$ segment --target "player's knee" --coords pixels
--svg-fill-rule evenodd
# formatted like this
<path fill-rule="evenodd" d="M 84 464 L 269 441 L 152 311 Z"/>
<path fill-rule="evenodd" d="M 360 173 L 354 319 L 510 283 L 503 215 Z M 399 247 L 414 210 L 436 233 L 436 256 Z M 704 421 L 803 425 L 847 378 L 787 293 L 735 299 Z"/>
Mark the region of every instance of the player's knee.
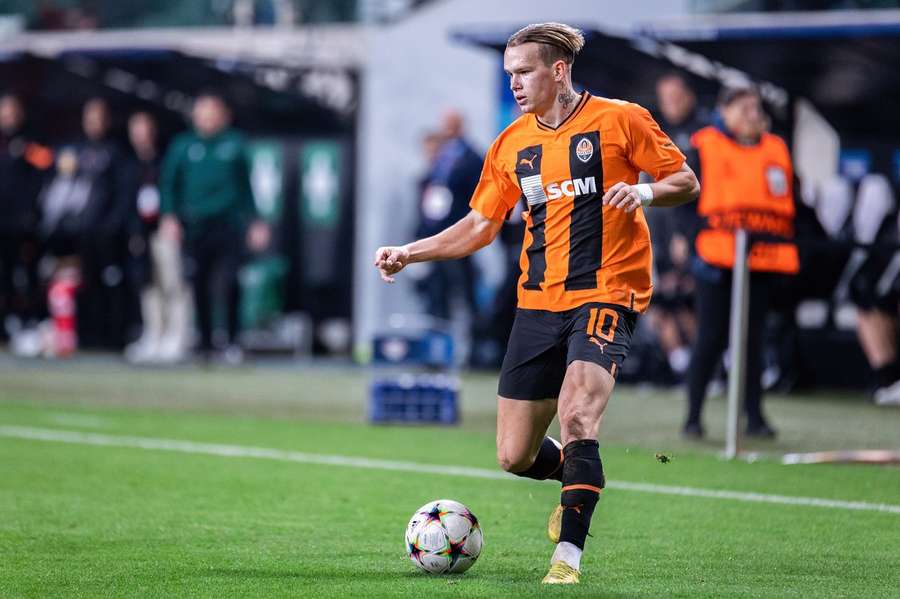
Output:
<path fill-rule="evenodd" d="M 515 452 L 502 447 L 498 447 L 497 454 L 497 460 L 499 465 L 504 471 L 512 473 L 518 473 L 527 470 L 532 464 L 532 459 L 527 454 Z"/>

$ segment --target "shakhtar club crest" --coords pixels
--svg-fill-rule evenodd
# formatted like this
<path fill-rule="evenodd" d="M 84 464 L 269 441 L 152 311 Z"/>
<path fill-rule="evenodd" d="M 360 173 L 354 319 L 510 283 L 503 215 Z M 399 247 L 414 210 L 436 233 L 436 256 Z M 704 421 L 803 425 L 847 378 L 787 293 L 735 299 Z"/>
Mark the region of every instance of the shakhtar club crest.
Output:
<path fill-rule="evenodd" d="M 594 148 L 590 140 L 586 138 L 582 138 L 578 143 L 576 147 L 576 155 L 578 159 L 585 163 L 593 156 Z"/>

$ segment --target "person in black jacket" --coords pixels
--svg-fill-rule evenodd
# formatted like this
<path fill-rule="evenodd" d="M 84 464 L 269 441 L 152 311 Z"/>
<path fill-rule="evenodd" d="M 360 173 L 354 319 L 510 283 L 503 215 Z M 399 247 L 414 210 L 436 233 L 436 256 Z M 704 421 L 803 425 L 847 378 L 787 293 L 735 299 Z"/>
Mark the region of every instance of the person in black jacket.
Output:
<path fill-rule="evenodd" d="M 125 272 L 127 233 L 131 204 L 127 188 L 127 159 L 122 147 L 110 136 L 111 116 L 107 102 L 101 98 L 92 98 L 84 106 L 82 114 L 83 140 L 74 146 L 79 179 L 90 187 L 82 214 L 79 247 L 81 274 L 81 287 L 78 299 L 78 327 L 80 345 L 90 347 L 119 348 L 124 345 L 127 302 L 125 283 Z"/>
<path fill-rule="evenodd" d="M 692 302 L 694 282 L 689 269 L 694 237 L 699 226 L 695 203 L 691 202 L 668 210 L 648 209 L 648 219 L 653 241 L 655 274 L 653 303 L 647 314 L 662 348 L 667 357 L 670 370 L 677 381 L 684 377 L 690 362 L 690 347 L 693 342 L 696 326 Z M 696 150 L 691 146 L 690 136 L 709 122 L 708 115 L 698 107 L 696 95 L 681 74 L 673 72 L 662 76 L 656 83 L 657 109 L 657 120 L 661 128 L 685 155 L 689 166 L 699 174 L 699 162 Z"/>
<path fill-rule="evenodd" d="M 440 142 L 426 175 L 420 183 L 419 223 L 415 235 L 420 238 L 434 235 L 461 218 L 469 211 L 468 202 L 478 183 L 481 171 L 482 159 L 464 138 L 462 117 L 457 112 L 448 112 L 444 117 L 439 135 L 432 140 Z M 459 297 L 473 319 L 475 314 L 475 267 L 470 256 L 456 261 L 447 261 L 431 263 L 429 274 L 419 281 L 417 286 L 425 305 L 425 311 L 432 316 L 442 319 L 450 319 L 452 300 Z"/>
<path fill-rule="evenodd" d="M 21 99 L 11 93 L 0 96 L 0 217 L 0 310 L 0 339 L 40 317 L 43 305 L 37 271 L 39 248 L 36 235 L 39 216 L 37 200 L 44 172 L 52 165 L 52 153 L 50 149 L 35 142 L 26 130 L 26 113 Z"/>

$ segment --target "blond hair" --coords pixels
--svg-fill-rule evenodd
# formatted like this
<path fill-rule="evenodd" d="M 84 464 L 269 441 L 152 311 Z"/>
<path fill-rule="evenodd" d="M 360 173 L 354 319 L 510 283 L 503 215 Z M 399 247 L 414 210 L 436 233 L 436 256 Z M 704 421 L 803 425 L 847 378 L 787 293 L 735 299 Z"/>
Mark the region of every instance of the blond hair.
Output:
<path fill-rule="evenodd" d="M 564 60 L 569 66 L 573 64 L 575 56 L 580 52 L 584 45 L 584 36 L 582 31 L 564 24 L 551 22 L 527 25 L 508 38 L 507 47 L 512 47 L 532 42 L 539 44 L 540 56 L 548 67 L 558 60 Z"/>

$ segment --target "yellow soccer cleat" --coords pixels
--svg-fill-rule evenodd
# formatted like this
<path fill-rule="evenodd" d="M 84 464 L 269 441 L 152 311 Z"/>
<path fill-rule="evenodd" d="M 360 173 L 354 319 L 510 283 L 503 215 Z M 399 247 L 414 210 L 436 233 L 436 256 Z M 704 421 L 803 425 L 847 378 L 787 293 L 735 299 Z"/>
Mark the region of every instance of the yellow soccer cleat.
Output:
<path fill-rule="evenodd" d="M 552 564 L 548 573 L 542 580 L 542 584 L 579 584 L 580 572 L 563 561 L 557 561 Z"/>
<path fill-rule="evenodd" d="M 555 544 L 559 542 L 561 531 L 561 521 L 564 508 L 560 505 L 557 505 L 549 516 L 547 532 L 549 540 Z"/>

